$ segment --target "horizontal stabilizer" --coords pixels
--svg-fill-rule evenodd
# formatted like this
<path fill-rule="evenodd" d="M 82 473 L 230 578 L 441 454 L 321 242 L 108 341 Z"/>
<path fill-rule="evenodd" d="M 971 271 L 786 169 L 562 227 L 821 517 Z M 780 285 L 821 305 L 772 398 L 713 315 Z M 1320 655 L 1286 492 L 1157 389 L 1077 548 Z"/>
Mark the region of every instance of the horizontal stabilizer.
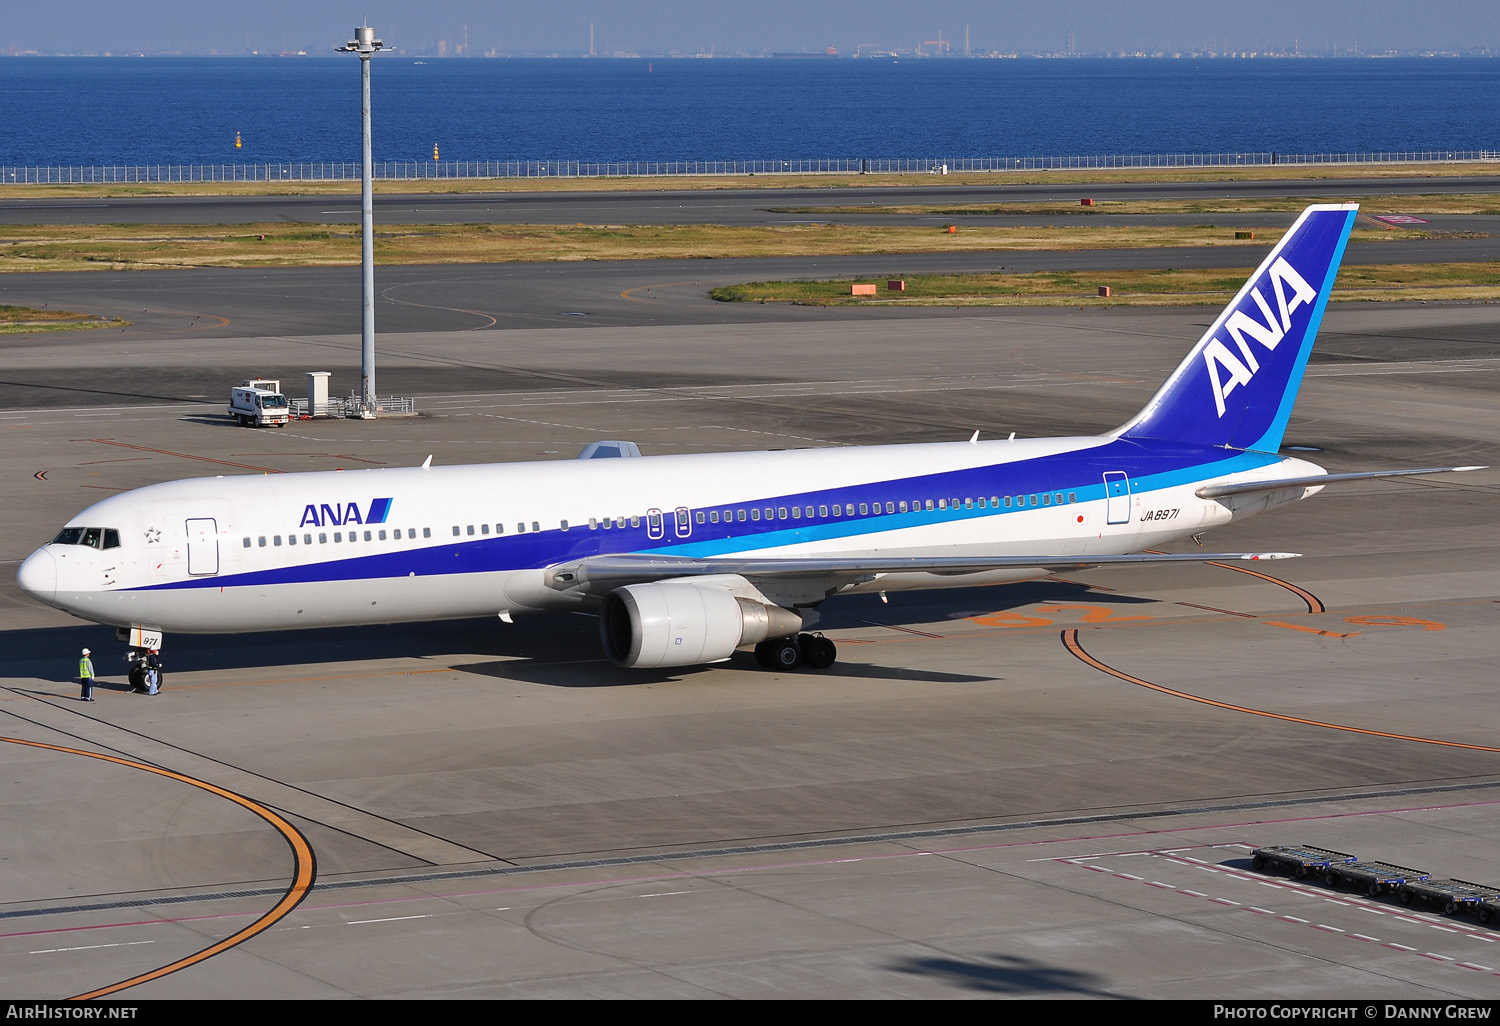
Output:
<path fill-rule="evenodd" d="M 1349 481 L 1443 473 L 1465 472 L 1486 469 L 1482 466 L 1463 466 L 1459 467 L 1447 467 L 1316 475 L 1209 485 L 1199 488 L 1195 493 L 1198 497 L 1208 499 L 1330 484 Z"/>

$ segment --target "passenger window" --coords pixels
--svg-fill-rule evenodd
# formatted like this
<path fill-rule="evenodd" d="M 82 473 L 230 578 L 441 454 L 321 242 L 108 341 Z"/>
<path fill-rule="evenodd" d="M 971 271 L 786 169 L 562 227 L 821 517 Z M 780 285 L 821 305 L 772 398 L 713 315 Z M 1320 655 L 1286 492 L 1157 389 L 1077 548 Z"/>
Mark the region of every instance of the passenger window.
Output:
<path fill-rule="evenodd" d="M 461 535 L 461 528 L 455 524 L 452 529 L 453 536 L 457 537 Z"/>
<path fill-rule="evenodd" d="M 747 514 L 746 510 L 742 508 L 737 511 L 737 520 L 744 523 L 747 519 Z"/>
<path fill-rule="evenodd" d="M 1048 493 L 1043 493 L 1042 497 L 1043 505 L 1051 505 L 1051 495 Z"/>
<path fill-rule="evenodd" d="M 818 517 L 827 517 L 828 513 L 828 510 L 826 506 L 820 505 L 818 508 Z"/>
<path fill-rule="evenodd" d="M 929 511 L 933 510 L 935 505 L 933 499 L 927 499 L 925 502 L 925 510 Z"/>
<path fill-rule="evenodd" d="M 282 536 L 276 535 L 273 539 L 273 547 L 280 547 L 282 544 Z"/>
<path fill-rule="evenodd" d="M 424 526 L 423 531 L 423 538 L 430 538 L 431 529 Z"/>
<path fill-rule="evenodd" d="M 800 519 L 802 515 L 802 511 L 801 507 L 794 507 L 791 508 L 791 515 L 792 519 Z"/>
<path fill-rule="evenodd" d="M 489 535 L 490 531 L 490 527 L 488 523 L 480 525 L 481 534 L 485 536 Z"/>
<path fill-rule="evenodd" d="M 706 522 L 706 514 L 702 511 L 697 511 L 695 519 L 700 526 Z"/>
<path fill-rule="evenodd" d="M 267 543 L 267 539 L 266 536 L 258 536 L 258 547 L 266 547 Z"/>
<path fill-rule="evenodd" d="M 899 512 L 904 513 L 908 512 L 908 503 L 904 500 L 900 501 L 898 506 Z"/>
<path fill-rule="evenodd" d="M 855 508 L 854 504 L 850 503 L 845 505 L 845 513 L 849 516 L 853 516 L 855 512 Z"/>
<path fill-rule="evenodd" d="M 1068 492 L 1068 503 L 1072 504 L 1076 503 L 1076 493 L 1072 492 Z"/>
<path fill-rule="evenodd" d="M 378 538 L 383 541 L 387 539 L 387 532 L 383 529 L 378 532 Z M 399 530 L 397 533 L 397 537 L 399 537 Z"/>
<path fill-rule="evenodd" d="M 938 510 L 944 510 L 948 508 L 948 503 L 946 498 L 940 498 L 937 503 Z"/>
<path fill-rule="evenodd" d="M 342 542 L 342 532 L 333 532 L 333 539 L 334 543 L 338 543 Z M 458 534 L 458 530 L 455 526 L 455 534 Z"/>
<path fill-rule="evenodd" d="M 569 530 L 569 520 L 560 520 L 560 529 L 565 532 Z"/>
<path fill-rule="evenodd" d="M 757 522 L 761 520 L 761 512 L 759 508 L 755 508 L 750 511 L 750 519 Z"/>
<path fill-rule="evenodd" d="M 467 526 L 466 532 L 468 536 L 474 536 L 476 532 L 475 531 L 475 526 L 471 524 Z"/>
<path fill-rule="evenodd" d="M 306 533 L 303 537 L 303 544 L 308 545 L 312 545 L 312 537 L 311 533 Z"/>
<path fill-rule="evenodd" d="M 1038 496 L 1035 494 L 1031 494 L 1029 498 L 1029 503 L 1032 507 L 1038 505 Z"/>
<path fill-rule="evenodd" d="M 630 519 L 630 526 L 633 528 L 639 528 L 640 524 L 640 516 L 631 516 Z"/>
<path fill-rule="evenodd" d="M 328 537 L 326 533 L 320 532 L 318 537 L 319 539 L 319 544 L 326 544 L 328 541 Z"/>
<path fill-rule="evenodd" d="M 251 547 L 252 542 L 250 536 L 243 537 L 243 547 L 247 548 Z"/>
<path fill-rule="evenodd" d="M 778 507 L 777 514 L 778 519 L 783 520 L 788 519 L 788 509 L 785 507 Z"/>
<path fill-rule="evenodd" d="M 710 522 L 715 524 L 719 523 L 720 517 L 718 510 L 714 510 L 709 513 Z"/>

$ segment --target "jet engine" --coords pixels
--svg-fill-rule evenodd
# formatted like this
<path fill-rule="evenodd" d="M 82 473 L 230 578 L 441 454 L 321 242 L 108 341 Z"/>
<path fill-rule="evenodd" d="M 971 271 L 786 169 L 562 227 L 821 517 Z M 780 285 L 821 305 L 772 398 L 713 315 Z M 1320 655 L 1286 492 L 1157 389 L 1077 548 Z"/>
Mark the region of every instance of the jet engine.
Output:
<path fill-rule="evenodd" d="M 601 638 L 608 658 L 625 667 L 664 667 L 699 664 L 727 659 L 737 647 L 797 633 L 803 627 L 803 617 L 792 610 L 738 596 L 723 587 L 705 586 L 696 582 L 666 582 L 625 586 L 606 595 L 600 620 Z"/>

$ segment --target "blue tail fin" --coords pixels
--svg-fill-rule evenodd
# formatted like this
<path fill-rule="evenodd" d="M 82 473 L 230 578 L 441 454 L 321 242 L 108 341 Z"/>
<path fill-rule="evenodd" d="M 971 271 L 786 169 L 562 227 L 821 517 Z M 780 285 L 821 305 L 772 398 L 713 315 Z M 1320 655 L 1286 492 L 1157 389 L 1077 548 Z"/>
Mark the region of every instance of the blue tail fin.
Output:
<path fill-rule="evenodd" d="M 1278 450 L 1357 211 L 1357 204 L 1310 206 L 1305 211 L 1149 403 L 1135 418 L 1115 433 L 1123 438 L 1167 440 L 1274 453 Z"/>

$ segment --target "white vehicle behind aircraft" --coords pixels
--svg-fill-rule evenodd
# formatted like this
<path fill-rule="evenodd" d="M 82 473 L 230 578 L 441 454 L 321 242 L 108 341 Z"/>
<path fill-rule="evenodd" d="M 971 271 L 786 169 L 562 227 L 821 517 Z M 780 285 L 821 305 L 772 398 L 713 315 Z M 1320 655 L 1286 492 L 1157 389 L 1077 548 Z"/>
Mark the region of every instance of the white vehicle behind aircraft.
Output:
<path fill-rule="evenodd" d="M 242 426 L 269 426 L 284 427 L 290 420 L 290 404 L 280 390 L 280 381 L 272 379 L 248 379 L 232 389 L 228 412 Z"/>
<path fill-rule="evenodd" d="M 22 589 L 44 602 L 96 623 L 169 632 L 244 632 L 576 609 L 598 612 L 605 653 L 622 666 L 667 667 L 718 661 L 751 644 L 764 666 L 831 665 L 836 655 L 832 641 L 809 633 L 818 605 L 836 594 L 997 584 L 1038 578 L 1061 569 L 1103 565 L 1273 557 L 1279 554 L 1160 555 L 1145 551 L 1314 494 L 1331 481 L 1475 468 L 1433 468 L 1337 475 L 1277 452 L 1356 212 L 1347 205 L 1309 207 L 1142 411 L 1120 429 L 1094 436 L 829 449 L 640 457 L 629 443 L 600 443 L 581 461 L 395 469 L 195 479 L 153 485 L 108 498 L 83 511 L 21 566 Z"/>

